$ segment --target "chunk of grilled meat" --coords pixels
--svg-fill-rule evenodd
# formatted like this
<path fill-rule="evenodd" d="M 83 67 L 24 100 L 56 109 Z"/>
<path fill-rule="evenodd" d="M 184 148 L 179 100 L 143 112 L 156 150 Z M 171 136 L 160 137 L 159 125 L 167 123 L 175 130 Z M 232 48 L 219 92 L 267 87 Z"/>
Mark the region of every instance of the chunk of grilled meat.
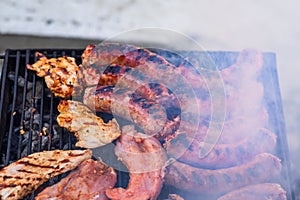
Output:
<path fill-rule="evenodd" d="M 111 142 L 120 136 L 121 132 L 117 123 L 115 119 L 113 119 L 107 123 L 106 123 L 99 117 L 94 114 L 90 109 L 80 102 L 76 101 L 66 100 L 62 100 L 58 106 L 58 110 L 60 113 L 57 118 L 57 123 L 58 121 L 59 126 L 67 128 L 70 132 L 75 132 L 75 135 L 79 141 L 76 144 L 76 146 L 87 148 L 93 148 L 101 146 L 107 144 Z"/>
<path fill-rule="evenodd" d="M 39 59 L 37 62 L 31 65 L 27 64 L 28 69 L 36 71 L 39 77 L 44 77 L 48 88 L 52 91 L 54 95 L 65 98 L 67 97 L 80 95 L 83 89 L 83 76 L 81 70 L 77 65 L 74 58 L 65 56 L 58 58 L 52 58 L 48 59 L 41 53 L 37 52 L 36 55 Z"/>
<path fill-rule="evenodd" d="M 217 199 L 220 200 L 241 200 L 239 199 L 248 200 L 264 200 L 268 199 L 277 200 L 285 200 L 287 199 L 286 195 L 286 191 L 278 184 L 272 183 L 264 183 L 262 184 L 252 185 L 241 188 L 228 193 Z"/>
<path fill-rule="evenodd" d="M 130 179 L 127 189 L 121 188 L 107 189 L 106 194 L 111 200 L 155 200 L 159 194 L 161 190 L 163 182 L 164 174 L 164 168 L 166 160 L 166 155 L 160 143 L 156 139 L 152 137 L 148 137 L 137 132 L 132 125 L 128 125 L 123 127 L 122 132 L 120 139 L 117 143 L 115 150 L 115 152 L 119 159 L 126 165 L 128 169 L 130 174 Z"/>
<path fill-rule="evenodd" d="M 7 166 L 0 170 L 0 199 L 13 200 L 20 199 L 29 194 L 39 187 L 42 184 L 51 178 L 55 176 L 66 172 L 73 169 L 79 165 L 83 161 L 91 158 L 92 154 L 91 150 L 56 150 L 54 151 L 46 151 L 32 154 L 17 161 Z"/>
<path fill-rule="evenodd" d="M 43 199 L 60 200 L 66 199 L 79 200 L 83 199 L 86 200 L 106 200 L 108 199 L 105 194 L 105 189 L 113 188 L 116 182 L 116 173 L 113 168 L 109 167 L 99 160 L 95 161 L 90 159 L 81 163 L 76 170 L 72 171 L 69 175 L 56 184 L 43 190 L 42 192 L 38 194 L 35 200 L 45 200 Z"/>

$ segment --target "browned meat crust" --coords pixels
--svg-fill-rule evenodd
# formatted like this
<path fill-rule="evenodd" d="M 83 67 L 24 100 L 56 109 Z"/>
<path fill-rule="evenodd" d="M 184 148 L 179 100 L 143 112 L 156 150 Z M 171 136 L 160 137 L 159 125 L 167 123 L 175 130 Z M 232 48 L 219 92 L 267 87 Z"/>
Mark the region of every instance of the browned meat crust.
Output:
<path fill-rule="evenodd" d="M 220 200 L 241 200 L 239 199 L 248 200 L 268 200 L 266 199 L 275 200 L 285 200 L 287 199 L 286 195 L 286 191 L 278 184 L 272 183 L 264 183 L 262 184 L 252 185 L 241 188 L 228 193 L 217 199 Z"/>
<path fill-rule="evenodd" d="M 108 199 L 105 194 L 105 189 L 113 188 L 116 182 L 116 173 L 114 169 L 105 165 L 102 161 L 95 161 L 90 159 L 83 162 L 79 165 L 77 169 L 73 171 L 66 177 L 56 184 L 43 190 L 42 192 L 38 194 L 35 200 L 42 200 L 46 199 L 59 200 L 69 199 L 76 200 L 106 200 Z"/>
<path fill-rule="evenodd" d="M 73 169 L 79 165 L 83 161 L 91 158 L 92 154 L 90 150 L 70 150 L 66 151 L 60 150 L 55 150 L 53 151 L 46 151 L 32 154 L 17 161 L 0 170 L 0 199 L 13 200 L 20 199 L 29 194 L 38 188 L 42 184 L 51 178 L 58 175 L 66 172 Z"/>
<path fill-rule="evenodd" d="M 236 143 L 230 144 L 216 144 L 212 150 L 204 158 L 200 157 L 201 146 L 203 148 L 204 143 L 197 140 L 197 138 L 191 138 L 187 135 L 183 133 L 178 135 L 170 141 L 165 144 L 168 154 L 176 158 L 180 161 L 189 164 L 193 166 L 205 168 L 214 169 L 230 167 L 241 164 L 247 162 L 251 159 L 258 154 L 266 152 L 272 153 L 275 149 L 276 143 L 276 135 L 270 131 L 264 128 L 262 128 L 256 133 L 251 134 L 246 138 Z"/>
<path fill-rule="evenodd" d="M 107 189 L 106 194 L 111 200 L 155 200 L 159 194 L 162 187 L 164 175 L 164 169 L 166 158 L 165 152 L 158 141 L 152 137 L 146 137 L 140 133 L 134 130 L 134 126 L 128 125 L 130 126 L 124 126 L 120 139 L 117 143 L 116 147 L 115 152 L 119 159 L 126 165 L 128 169 L 130 174 L 130 179 L 127 189 L 121 188 Z"/>
<path fill-rule="evenodd" d="M 76 146 L 87 148 L 93 148 L 101 146 L 107 144 L 111 142 L 120 136 L 121 132 L 117 123 L 115 119 L 113 119 L 107 123 L 106 123 L 99 117 L 94 114 L 90 109 L 80 102 L 76 101 L 67 100 L 62 100 L 58 106 L 58 110 L 60 113 L 57 118 L 57 121 L 60 126 L 66 128 L 70 131 L 75 132 L 75 135 L 79 141 L 76 144 Z"/>
<path fill-rule="evenodd" d="M 74 58 L 68 57 L 66 56 L 58 58 L 52 58 L 48 59 L 42 54 L 37 52 L 36 55 L 39 59 L 37 62 L 31 65 L 28 64 L 27 67 L 28 69 L 36 71 L 38 76 L 44 77 L 48 88 L 52 91 L 55 96 L 63 97 L 63 98 L 80 95 L 83 89 L 83 85 L 82 80 L 83 76 L 81 70 L 77 65 Z"/>
<path fill-rule="evenodd" d="M 215 195 L 218 194 L 220 195 L 238 188 L 252 184 L 262 183 L 268 181 L 279 173 L 281 169 L 281 163 L 279 159 L 275 156 L 271 154 L 267 153 L 263 153 L 258 155 L 253 159 L 246 163 L 241 165 L 223 169 L 213 170 L 196 168 L 176 161 L 167 167 L 167 170 L 165 178 L 166 183 L 175 187 L 181 189 L 194 193 L 211 194 Z"/>

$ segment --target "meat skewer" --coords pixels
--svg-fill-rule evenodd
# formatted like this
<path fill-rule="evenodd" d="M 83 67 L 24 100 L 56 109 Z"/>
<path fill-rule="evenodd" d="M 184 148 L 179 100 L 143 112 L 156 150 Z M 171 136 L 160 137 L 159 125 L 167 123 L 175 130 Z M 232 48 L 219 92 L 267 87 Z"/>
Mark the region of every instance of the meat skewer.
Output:
<path fill-rule="evenodd" d="M 86 200 L 106 200 L 108 199 L 105 194 L 105 189 L 113 188 L 116 182 L 116 173 L 114 169 L 107 166 L 99 160 L 97 162 L 91 159 L 83 162 L 79 165 L 77 169 L 73 171 L 66 177 L 56 184 L 46 188 L 35 197 L 35 200 L 45 200 L 43 199 L 60 200 L 66 199 L 79 200 L 83 199 Z"/>
<path fill-rule="evenodd" d="M 264 200 L 268 199 L 277 200 L 285 200 L 287 199 L 286 195 L 286 191 L 278 184 L 274 183 L 262 183 L 264 184 L 259 184 L 247 186 L 233 191 L 228 193 L 221 197 L 217 199 L 220 200 L 241 200 L 239 199 L 248 200 Z"/>
<path fill-rule="evenodd" d="M 176 161 L 167 167 L 167 170 L 165 178 L 166 183 L 175 187 L 189 192 L 196 193 L 213 195 L 218 194 L 220 195 L 238 188 L 249 185 L 253 184 L 262 183 L 269 181 L 279 173 L 281 169 L 281 163 L 280 159 L 273 155 L 268 153 L 263 153 L 256 156 L 248 162 L 241 165 L 236 166 L 228 168 L 213 170 L 196 168 Z"/>
<path fill-rule="evenodd" d="M 61 150 L 55 150 L 53 151 L 46 151 L 32 154 L 23 158 L 7 166 L 0 170 L 0 199 L 15 200 L 20 199 L 29 194 L 35 190 L 41 185 L 48 180 L 53 177 L 66 172 L 75 168 L 83 161 L 91 158 L 92 154 L 91 150 L 69 150 L 65 151 Z"/>
<path fill-rule="evenodd" d="M 159 194 L 163 184 L 164 173 L 164 169 L 166 158 L 165 152 L 158 141 L 152 137 L 146 137 L 142 134 L 134 130 L 134 126 L 130 125 L 123 127 L 121 136 L 117 144 L 115 149 L 115 153 L 118 157 L 127 167 L 129 171 L 130 175 L 130 179 L 128 185 L 126 189 L 121 188 L 107 189 L 106 194 L 111 200 L 155 200 Z"/>

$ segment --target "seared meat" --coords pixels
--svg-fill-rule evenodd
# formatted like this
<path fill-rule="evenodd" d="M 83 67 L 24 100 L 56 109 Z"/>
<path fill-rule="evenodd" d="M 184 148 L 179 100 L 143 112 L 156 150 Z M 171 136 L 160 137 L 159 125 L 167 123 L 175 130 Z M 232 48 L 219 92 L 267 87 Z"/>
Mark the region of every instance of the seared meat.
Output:
<path fill-rule="evenodd" d="M 110 86 L 116 85 L 121 77 L 127 72 L 131 70 L 131 67 L 127 65 L 121 65 L 111 64 L 106 68 L 102 74 L 99 74 L 98 80 L 97 85 L 101 85 Z M 95 83 L 97 80 L 94 80 Z"/>
<path fill-rule="evenodd" d="M 88 148 L 93 148 L 101 146 L 109 143 L 119 137 L 121 133 L 118 125 L 115 119 L 113 119 L 106 124 L 101 118 L 97 116 L 88 108 L 80 102 L 68 100 L 62 100 L 58 106 L 58 110 L 60 113 L 57 118 L 57 121 L 60 126 L 66 128 L 70 131 L 75 132 L 75 135 L 79 141 L 76 144 L 76 146 Z"/>
<path fill-rule="evenodd" d="M 223 168 L 229 167 L 241 164 L 247 162 L 251 159 L 258 154 L 266 152 L 272 153 L 275 149 L 276 145 L 276 135 L 270 131 L 262 127 L 257 133 L 249 134 L 249 136 L 242 140 L 236 143 L 230 144 L 216 144 L 210 152 L 204 157 L 200 157 L 200 152 L 205 144 L 195 138 L 191 138 L 186 134 L 183 133 L 178 135 L 170 141 L 165 144 L 168 154 L 176 158 L 180 161 L 194 166 L 212 169 Z"/>
<path fill-rule="evenodd" d="M 82 64 L 83 72 L 86 82 L 88 86 L 97 85 L 98 81 L 102 82 L 102 79 L 99 80 L 100 76 L 106 69 L 109 65 L 114 64 L 121 65 L 135 66 L 137 61 L 127 56 L 126 55 L 130 52 L 136 50 L 136 47 L 129 45 L 114 43 L 102 43 L 96 46 L 94 45 L 88 45 L 82 55 Z M 120 77 L 115 77 L 118 78 Z"/>
<path fill-rule="evenodd" d="M 182 189 L 193 193 L 197 193 L 215 195 L 219 194 L 220 195 L 238 188 L 246 186 L 252 184 L 263 183 L 268 181 L 272 178 L 279 174 L 282 166 L 281 165 L 280 159 L 273 155 L 268 153 L 263 153 L 258 155 L 253 159 L 246 163 L 241 165 L 228 168 L 213 170 L 196 168 L 176 161 L 167 167 L 167 170 L 165 178 L 166 183 L 175 187 L 179 189 Z"/>
<path fill-rule="evenodd" d="M 116 43 L 102 43 L 96 46 L 92 45 L 87 46 L 82 56 L 82 66 L 83 72 L 86 82 L 89 86 L 98 84 L 100 75 L 103 74 L 106 69 L 111 65 L 127 66 L 131 68 L 135 68 L 139 66 L 143 66 L 143 68 L 147 68 L 149 70 L 150 68 L 155 69 L 154 65 L 155 66 L 159 65 L 163 65 L 167 66 L 171 69 L 175 67 L 169 63 L 162 57 L 146 49 L 138 47 L 131 45 Z M 120 76 L 117 76 L 116 79 L 120 78 Z M 149 76 L 153 76 L 150 73 Z M 123 76 L 122 72 L 120 75 Z M 157 71 L 152 73 L 157 73 Z"/>
<path fill-rule="evenodd" d="M 286 195 L 286 191 L 278 184 L 274 183 L 264 183 L 262 184 L 252 185 L 241 188 L 228 193 L 217 199 L 220 200 L 241 200 L 239 199 L 248 200 L 285 200 L 287 199 Z"/>
<path fill-rule="evenodd" d="M 37 52 L 36 55 L 39 59 L 37 62 L 31 65 L 28 64 L 27 67 L 28 69 L 36 71 L 38 76 L 44 77 L 48 88 L 52 91 L 55 96 L 63 97 L 63 98 L 80 95 L 83 89 L 83 85 L 82 80 L 83 76 L 81 70 L 77 65 L 74 58 L 68 57 L 66 56 L 58 58 L 52 58 L 48 59 L 42 54 Z"/>
<path fill-rule="evenodd" d="M 104 42 L 96 46 L 92 45 L 87 46 L 82 56 L 82 66 L 87 85 L 98 85 L 99 74 L 101 74 L 111 65 L 127 66 L 133 68 L 137 68 L 142 74 L 147 75 L 142 77 L 148 80 L 152 79 L 156 80 L 159 79 L 159 82 L 164 81 L 166 83 L 178 85 L 181 79 L 175 81 L 174 77 L 179 77 L 183 76 L 188 79 L 190 84 L 195 86 L 195 88 L 207 88 L 205 81 L 198 71 L 194 68 L 192 64 L 188 62 L 179 55 L 176 54 L 177 60 L 173 63 L 169 62 L 162 56 L 147 49 L 127 44 L 113 43 L 108 43 Z M 148 83 L 152 81 L 147 81 Z"/>
<path fill-rule="evenodd" d="M 60 200 L 68 199 L 77 200 L 106 200 L 107 198 L 105 194 L 105 189 L 113 188 L 116 182 L 116 173 L 114 169 L 105 165 L 103 162 L 90 159 L 83 162 L 79 165 L 77 169 L 73 171 L 66 177 L 56 184 L 43 190 L 42 192 L 37 195 L 36 200 L 45 200 L 43 199 Z"/>
<path fill-rule="evenodd" d="M 73 169 L 79 165 L 83 161 L 91 158 L 92 154 L 90 150 L 70 150 L 66 151 L 60 150 L 56 150 L 52 151 L 46 151 L 32 154 L 17 161 L 7 166 L 0 170 L 0 199 L 11 200 L 21 199 L 32 192 L 36 189 L 42 184 L 51 178 L 55 176 L 66 172 Z"/>
<path fill-rule="evenodd" d="M 179 119 L 180 109 L 173 107 L 169 107 L 165 108 L 157 102 L 138 96 L 134 94 L 124 94 L 127 98 L 121 98 L 124 96 L 113 95 L 113 86 L 102 86 L 100 87 L 93 87 L 86 89 L 84 97 L 84 103 L 92 109 L 103 112 L 108 112 L 113 114 L 116 116 L 126 119 L 135 123 L 144 130 L 146 134 L 151 135 L 157 135 L 157 137 L 162 137 L 171 133 L 178 127 L 179 123 Z"/>
<path fill-rule="evenodd" d="M 115 150 L 115 152 L 119 159 L 126 165 L 128 169 L 130 174 L 130 179 L 127 189 L 121 188 L 107 189 L 106 194 L 111 200 L 152 200 L 156 199 L 160 192 L 162 187 L 164 175 L 164 168 L 166 160 L 166 156 L 164 151 L 159 142 L 155 138 L 147 136 L 137 132 L 132 125 L 128 125 L 123 127 L 122 132 L 120 139 L 117 143 Z"/>

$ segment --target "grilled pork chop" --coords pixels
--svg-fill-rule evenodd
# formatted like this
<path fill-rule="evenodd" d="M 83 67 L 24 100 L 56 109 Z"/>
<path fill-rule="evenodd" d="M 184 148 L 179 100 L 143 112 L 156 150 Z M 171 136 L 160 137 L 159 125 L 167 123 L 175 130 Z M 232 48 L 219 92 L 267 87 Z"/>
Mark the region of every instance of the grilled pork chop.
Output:
<path fill-rule="evenodd" d="M 0 199 L 13 200 L 20 199 L 29 194 L 38 188 L 42 184 L 51 178 L 55 176 L 66 172 L 73 169 L 79 165 L 83 161 L 91 158 L 92 154 L 90 150 L 55 150 L 53 151 L 46 151 L 32 154 L 17 161 L 7 166 L 0 170 Z"/>
<path fill-rule="evenodd" d="M 102 162 L 100 160 L 96 161 L 90 159 L 81 163 L 76 170 L 72 171 L 69 175 L 56 184 L 43 190 L 34 200 L 45 200 L 43 199 L 60 200 L 66 199 L 79 200 L 83 199 L 86 200 L 107 200 L 105 193 L 105 189 L 113 188 L 116 182 L 116 173 L 114 169 L 107 166 Z"/>
<path fill-rule="evenodd" d="M 80 102 L 68 100 L 62 100 L 58 106 L 58 110 L 60 113 L 57 118 L 57 123 L 58 121 L 59 126 L 67 128 L 70 132 L 75 132 L 75 135 L 79 141 L 76 144 L 76 146 L 87 148 L 93 148 L 101 146 L 107 144 L 111 142 L 120 136 L 121 132 L 117 123 L 115 119 L 113 119 L 106 124 L 101 118 L 97 116 L 88 108 Z"/>
<path fill-rule="evenodd" d="M 73 95 L 76 96 L 82 93 L 83 87 L 82 80 L 83 76 L 81 70 L 77 65 L 74 58 L 65 56 L 64 57 L 47 59 L 43 54 L 37 52 L 36 55 L 39 59 L 37 62 L 31 65 L 27 64 L 28 69 L 36 71 L 39 77 L 44 77 L 48 88 L 52 91 L 55 96 L 63 97 L 64 98 L 69 97 Z"/>

